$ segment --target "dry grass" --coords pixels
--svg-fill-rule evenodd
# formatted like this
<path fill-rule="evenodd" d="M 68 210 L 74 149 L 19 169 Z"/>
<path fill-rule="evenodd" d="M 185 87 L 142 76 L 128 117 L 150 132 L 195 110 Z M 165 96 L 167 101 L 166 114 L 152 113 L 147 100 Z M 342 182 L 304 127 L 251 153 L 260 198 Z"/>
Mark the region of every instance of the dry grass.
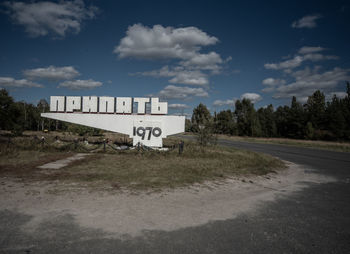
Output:
<path fill-rule="evenodd" d="M 269 156 L 247 151 L 243 151 L 230 148 L 214 147 L 208 147 L 203 149 L 196 145 L 192 144 L 186 144 L 185 151 L 181 156 L 176 150 L 167 152 L 152 152 L 148 151 L 144 152 L 130 151 L 117 154 L 101 154 L 96 159 L 86 162 L 82 161 L 77 165 L 67 167 L 54 177 L 63 180 L 83 183 L 87 183 L 91 186 L 111 186 L 116 188 L 139 189 L 152 189 L 171 188 L 189 185 L 195 183 L 201 183 L 208 180 L 215 180 L 222 179 L 229 176 L 256 175 L 265 174 L 284 167 L 284 164 L 279 160 Z"/>
<path fill-rule="evenodd" d="M 138 151 L 134 150 L 118 151 L 107 147 L 106 153 L 95 153 L 58 170 L 37 169 L 37 166 L 73 155 L 80 148 L 57 144 L 54 140 L 55 133 L 46 134 L 47 145 L 43 146 L 33 141 L 34 134 L 12 139 L 9 148 L 5 142 L 0 143 L 0 176 L 12 176 L 27 180 L 42 181 L 53 181 L 57 180 L 89 187 L 140 190 L 150 189 L 157 190 L 164 188 L 173 188 L 211 180 L 223 179 L 228 176 L 257 175 L 265 174 L 284 167 L 283 163 L 279 160 L 270 156 L 252 152 L 216 146 L 201 147 L 191 142 L 186 142 L 184 153 L 179 155 L 177 149 L 164 152 L 156 151 Z M 164 139 L 164 144 L 170 147 L 178 143 L 179 139 L 175 138 Z M 119 138 L 125 138 L 108 132 L 108 138 L 114 141 Z M 75 138 L 67 134 L 63 136 L 71 141 Z"/>

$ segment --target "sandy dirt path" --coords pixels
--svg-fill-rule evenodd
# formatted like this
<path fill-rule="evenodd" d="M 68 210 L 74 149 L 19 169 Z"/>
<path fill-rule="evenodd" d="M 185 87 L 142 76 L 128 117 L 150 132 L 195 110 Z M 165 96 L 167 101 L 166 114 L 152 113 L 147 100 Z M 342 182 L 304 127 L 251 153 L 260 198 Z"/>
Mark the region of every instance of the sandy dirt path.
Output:
<path fill-rule="evenodd" d="M 44 182 L 38 183 L 25 183 L 6 178 L 0 178 L 0 210 L 11 210 L 33 216 L 31 220 L 21 228 L 26 233 L 34 232 L 41 224 L 67 214 L 72 215 L 81 227 L 86 228 L 100 229 L 107 233 L 108 237 L 119 238 L 139 236 L 144 232 L 152 230 L 172 231 L 177 229 L 202 225 L 212 221 L 231 219 L 245 212 L 254 212 L 263 203 L 287 196 L 307 188 L 310 183 L 319 184 L 336 181 L 331 177 L 318 174 L 307 168 L 287 162 L 288 168 L 279 172 L 263 176 L 233 178 L 218 182 L 210 182 L 189 187 L 163 191 L 159 193 L 142 193 L 134 194 L 127 192 L 92 192 L 85 189 L 78 189 L 71 185 L 65 185 L 61 183 L 49 184 Z"/>

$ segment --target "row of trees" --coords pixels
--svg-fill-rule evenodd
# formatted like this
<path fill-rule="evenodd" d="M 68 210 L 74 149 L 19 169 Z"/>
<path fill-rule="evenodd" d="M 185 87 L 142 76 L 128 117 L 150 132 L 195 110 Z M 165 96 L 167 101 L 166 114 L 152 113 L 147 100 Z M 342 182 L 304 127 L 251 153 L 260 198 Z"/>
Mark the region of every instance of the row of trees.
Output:
<path fill-rule="evenodd" d="M 330 101 L 326 101 L 325 95 L 320 90 L 308 97 L 306 104 L 302 105 L 293 97 L 290 106 L 280 106 L 275 110 L 272 105 L 256 110 L 251 102 L 246 99 L 235 101 L 235 111 L 228 110 L 224 110 L 218 113 L 211 114 L 205 105 L 201 104 L 193 110 L 192 120 L 186 122 L 186 130 L 198 133 L 203 131 L 204 128 L 213 133 L 221 134 L 245 136 L 260 137 L 279 137 L 303 139 L 344 140 L 350 140 L 350 84 L 347 82 L 347 95 L 343 98 L 338 98 L 335 94 Z"/>
<path fill-rule="evenodd" d="M 67 131 L 75 133 L 82 135 L 89 134 L 99 134 L 100 131 L 92 128 L 86 127 L 79 125 L 71 124 L 59 121 L 42 118 L 40 115 L 41 113 L 49 111 L 49 105 L 47 101 L 43 99 L 39 101 L 37 105 L 30 104 L 23 101 L 15 102 L 14 100 L 5 89 L 0 89 L 0 130 L 8 130 L 12 131 L 16 135 L 20 135 L 25 130 L 41 131 L 48 130 L 60 130 Z"/>
<path fill-rule="evenodd" d="M 221 134 L 258 137 L 280 137 L 304 139 L 345 140 L 350 140 L 350 84 L 347 82 L 347 95 L 343 98 L 339 98 L 335 95 L 330 101 L 326 101 L 325 95 L 321 91 L 317 91 L 309 97 L 306 104 L 302 105 L 293 97 L 290 106 L 280 106 L 275 110 L 272 105 L 255 110 L 253 103 L 247 99 L 239 100 L 235 101 L 235 111 L 225 110 L 218 113 L 211 114 L 205 105 L 199 104 L 193 111 L 192 120 L 186 120 L 186 131 L 200 133 L 205 136 L 209 136 L 214 133 Z M 88 134 L 99 134 L 98 130 L 92 128 L 41 118 L 40 113 L 49 111 L 49 106 L 46 100 L 40 100 L 37 105 L 30 104 L 23 101 L 15 102 L 5 89 L 0 89 L 0 130 L 10 130 L 16 134 L 20 134 L 25 130 L 60 130 L 73 132 L 81 135 Z"/>

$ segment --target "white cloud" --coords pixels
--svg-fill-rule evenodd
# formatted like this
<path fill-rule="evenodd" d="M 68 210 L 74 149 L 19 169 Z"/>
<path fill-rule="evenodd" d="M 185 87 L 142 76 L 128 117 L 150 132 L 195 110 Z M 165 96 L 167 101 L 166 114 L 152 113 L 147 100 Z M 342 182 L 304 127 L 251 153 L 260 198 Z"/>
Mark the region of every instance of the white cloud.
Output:
<path fill-rule="evenodd" d="M 81 74 L 73 67 L 71 66 L 60 67 L 50 66 L 45 68 L 41 68 L 31 69 L 23 71 L 23 75 L 28 79 L 33 80 L 45 80 L 54 81 L 63 80 L 67 80 L 75 78 Z"/>
<path fill-rule="evenodd" d="M 19 88 L 28 87 L 34 87 L 39 88 L 43 87 L 43 86 L 37 83 L 35 83 L 31 81 L 24 79 L 17 80 L 11 77 L 0 77 L 0 86 L 9 87 Z"/>
<path fill-rule="evenodd" d="M 264 67 L 267 69 L 272 69 L 276 70 L 283 69 L 287 69 L 294 68 L 300 66 L 303 61 L 304 60 L 302 56 L 296 56 L 293 58 L 279 63 L 275 63 L 269 64 L 271 63 L 264 64 Z"/>
<path fill-rule="evenodd" d="M 202 88 L 198 88 L 182 87 L 171 85 L 169 85 L 159 92 L 158 96 L 162 98 L 163 99 L 179 99 L 183 100 L 188 99 L 194 97 L 208 97 L 208 93 Z"/>
<path fill-rule="evenodd" d="M 58 87 L 62 87 L 67 88 L 72 90 L 76 90 L 91 89 L 102 86 L 102 83 L 98 81 L 95 81 L 91 79 L 87 80 L 79 80 L 65 81 L 61 83 L 60 83 Z"/>
<path fill-rule="evenodd" d="M 187 70 L 182 67 L 178 67 L 170 69 L 169 66 L 165 66 L 160 69 L 151 71 L 136 73 L 134 74 L 139 75 L 157 77 L 167 77 L 171 78 L 168 82 L 175 84 L 197 85 L 203 86 L 207 86 L 209 83 L 209 81 L 206 74 L 200 71 L 196 70 Z"/>
<path fill-rule="evenodd" d="M 300 48 L 298 52 L 301 55 L 296 55 L 292 58 L 278 63 L 270 63 L 264 64 L 265 69 L 281 70 L 285 70 L 285 72 L 290 73 L 294 68 L 298 67 L 305 61 L 314 61 L 312 62 L 327 60 L 335 60 L 340 58 L 338 56 L 330 55 L 324 55 L 318 52 L 325 50 L 325 48 L 319 47 L 309 47 L 305 46 L 301 48 Z"/>
<path fill-rule="evenodd" d="M 298 53 L 300 54 L 304 54 L 315 53 L 320 52 L 326 50 L 325 48 L 319 46 L 315 47 L 307 46 L 303 46 L 303 47 L 299 49 Z"/>
<path fill-rule="evenodd" d="M 207 78 L 203 73 L 196 71 L 181 71 L 176 74 L 175 77 L 169 80 L 170 83 L 179 84 L 195 85 L 199 85 L 204 86 L 209 84 L 209 82 Z"/>
<path fill-rule="evenodd" d="M 183 112 L 181 113 L 174 113 L 171 115 L 181 116 L 185 116 L 187 120 L 188 118 L 190 120 L 192 116 L 192 114 L 191 113 L 187 113 Z"/>
<path fill-rule="evenodd" d="M 135 73 L 140 75 L 156 77 L 169 77 L 169 83 L 178 84 L 208 86 L 209 82 L 208 76 L 221 73 L 222 65 L 233 59 L 229 57 L 224 61 L 219 54 L 213 51 L 206 53 L 200 53 L 202 47 L 216 44 L 219 40 L 215 37 L 208 34 L 196 27 L 185 27 L 181 28 L 167 27 L 160 25 L 155 25 L 152 27 L 148 27 L 141 24 L 135 24 L 127 28 L 126 35 L 115 48 L 113 52 L 120 58 L 132 58 L 154 60 L 164 59 L 177 61 L 172 67 L 165 66 L 159 70 Z"/>
<path fill-rule="evenodd" d="M 64 1 L 62 0 L 57 3 L 44 1 L 40 2 L 31 2 L 27 3 L 23 2 L 5 2 L 5 6 L 9 9 L 9 14 L 15 23 L 19 24 L 24 26 L 26 31 L 30 36 L 35 37 L 48 35 L 50 33 L 63 37 L 65 36 L 67 32 L 79 33 L 82 21 L 86 19 L 94 18 L 98 9 L 94 5 L 87 8 L 82 0 L 68 1 Z"/>
<path fill-rule="evenodd" d="M 262 88 L 262 92 L 267 93 L 274 91 L 275 87 L 281 85 L 283 85 L 287 82 L 283 79 L 277 79 L 271 78 L 267 78 L 262 81 L 262 84 L 266 86 L 263 90 Z"/>
<path fill-rule="evenodd" d="M 188 60 L 180 62 L 180 65 L 190 68 L 205 70 L 210 70 L 216 73 L 218 73 L 219 72 L 221 68 L 220 64 L 224 62 L 223 61 L 220 56 L 220 55 L 214 52 L 211 52 L 207 54 L 197 54 Z"/>
<path fill-rule="evenodd" d="M 118 54 L 120 58 L 128 57 L 146 59 L 189 59 L 195 56 L 200 49 L 201 46 L 206 46 L 215 44 L 219 41 L 216 37 L 210 36 L 206 33 L 195 27 L 173 28 L 175 27 L 164 27 L 161 25 L 155 25 L 151 28 L 144 26 L 141 24 L 134 24 L 133 26 L 129 26 L 126 37 L 122 38 L 119 45 L 114 48 L 114 53 Z"/>
<path fill-rule="evenodd" d="M 181 109 L 190 108 L 185 104 L 170 104 L 169 103 L 168 108 L 173 109 Z"/>
<path fill-rule="evenodd" d="M 226 99 L 228 100 L 215 100 L 213 103 L 214 108 L 216 105 L 216 107 L 227 106 L 234 106 L 235 104 L 235 100 L 231 99 Z"/>
<path fill-rule="evenodd" d="M 293 72 L 290 74 L 295 80 L 294 82 L 284 85 L 279 86 L 274 89 L 274 98 L 288 98 L 294 96 L 298 98 L 306 98 L 312 94 L 315 90 L 321 90 L 325 92 L 329 92 L 337 86 L 340 82 L 344 82 L 350 79 L 350 69 L 344 69 L 336 67 L 334 69 L 320 73 L 320 67 L 316 67 L 312 70 L 307 67 L 305 69 Z"/>
<path fill-rule="evenodd" d="M 306 60 L 310 60 L 314 62 L 316 61 L 329 60 L 336 60 L 340 58 L 338 56 L 330 55 L 324 55 L 317 53 L 312 53 L 304 55 L 304 61 Z"/>
<path fill-rule="evenodd" d="M 316 21 L 316 20 L 321 18 L 323 16 L 316 14 L 318 15 L 309 15 L 305 16 L 298 20 L 293 22 L 292 25 L 293 28 L 313 28 L 317 26 Z"/>
<path fill-rule="evenodd" d="M 286 83 L 286 81 L 282 79 L 266 78 L 268 79 L 264 79 L 262 82 L 262 84 L 270 86 L 282 85 Z"/>
<path fill-rule="evenodd" d="M 181 28 L 167 27 L 160 25 L 155 25 L 152 27 L 148 27 L 141 24 L 135 24 L 128 27 L 125 37 L 121 39 L 120 43 L 115 47 L 113 52 L 120 58 L 132 58 L 152 60 L 160 60 L 164 59 L 177 61 L 171 66 L 165 66 L 159 70 L 135 73 L 140 75 L 156 77 L 169 77 L 169 83 L 178 84 L 208 86 L 209 82 L 208 76 L 220 73 L 223 67 L 221 67 L 233 58 L 229 57 L 224 61 L 219 54 L 213 51 L 206 53 L 200 52 L 203 47 L 216 44 L 219 40 L 215 37 L 208 34 L 196 27 L 185 27 Z"/>
<path fill-rule="evenodd" d="M 262 98 L 259 94 L 255 93 L 245 93 L 241 95 L 241 99 L 248 99 L 253 103 L 255 103 L 262 100 Z"/>
<path fill-rule="evenodd" d="M 329 100 L 333 98 L 334 95 L 338 96 L 337 97 L 337 98 L 341 98 L 341 99 L 345 98 L 348 94 L 345 92 L 331 92 L 328 97 Z"/>

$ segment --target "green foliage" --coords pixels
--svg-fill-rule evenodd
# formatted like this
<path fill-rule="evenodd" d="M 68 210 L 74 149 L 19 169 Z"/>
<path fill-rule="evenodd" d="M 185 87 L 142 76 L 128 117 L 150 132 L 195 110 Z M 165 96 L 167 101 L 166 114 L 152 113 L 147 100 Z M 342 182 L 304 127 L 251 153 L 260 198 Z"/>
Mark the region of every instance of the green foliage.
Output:
<path fill-rule="evenodd" d="M 292 98 L 290 106 L 281 106 L 274 110 L 273 106 L 269 105 L 256 111 L 253 104 L 248 99 L 237 100 L 235 104 L 235 111 L 225 110 L 214 114 L 213 120 L 214 124 L 214 133 L 230 135 L 261 137 L 283 137 L 297 139 L 336 140 L 350 140 L 350 83 L 347 81 L 347 95 L 343 98 L 338 98 L 335 94 L 331 101 L 326 102 L 325 95 L 320 91 L 315 91 L 312 95 L 308 97 L 307 103 L 303 105 L 297 101 L 296 97 Z M 201 103 L 193 112 L 192 121 L 192 131 L 199 133 L 198 127 L 200 122 L 204 127 L 206 123 L 211 123 L 210 111 Z M 207 134 L 204 130 L 203 136 Z"/>
<path fill-rule="evenodd" d="M 215 132 L 220 134 L 224 134 L 233 135 L 237 134 L 237 127 L 234 119 L 234 115 L 232 111 L 230 110 L 226 110 L 222 111 L 217 114 L 215 113 L 214 119 L 215 125 Z"/>
<path fill-rule="evenodd" d="M 205 125 L 211 121 L 212 119 L 210 112 L 204 104 L 200 103 L 197 107 L 193 109 L 192 120 L 192 131 L 194 132 L 198 132 L 200 128 L 200 126 Z"/>
<path fill-rule="evenodd" d="M 190 132 L 192 129 L 192 124 L 191 120 L 187 119 L 185 119 L 185 132 Z"/>
<path fill-rule="evenodd" d="M 235 104 L 235 108 L 236 108 L 234 113 L 236 118 L 238 135 L 243 136 L 260 136 L 261 134 L 261 126 L 259 121 L 258 116 L 254 107 L 254 103 L 253 105 L 250 100 L 246 99 L 241 100 L 243 101 L 237 100 Z"/>
<path fill-rule="evenodd" d="M 204 104 L 200 103 L 195 109 L 194 107 L 192 118 L 192 131 L 194 131 L 197 135 L 197 139 L 198 143 L 202 146 L 205 146 L 210 143 L 215 143 L 216 141 L 216 136 L 214 135 L 215 125 L 213 121 L 214 120 L 206 106 Z"/>
<path fill-rule="evenodd" d="M 66 123 L 66 129 L 68 132 L 76 134 L 80 136 L 96 136 L 101 135 L 101 130 L 85 126 L 76 124 Z"/>

